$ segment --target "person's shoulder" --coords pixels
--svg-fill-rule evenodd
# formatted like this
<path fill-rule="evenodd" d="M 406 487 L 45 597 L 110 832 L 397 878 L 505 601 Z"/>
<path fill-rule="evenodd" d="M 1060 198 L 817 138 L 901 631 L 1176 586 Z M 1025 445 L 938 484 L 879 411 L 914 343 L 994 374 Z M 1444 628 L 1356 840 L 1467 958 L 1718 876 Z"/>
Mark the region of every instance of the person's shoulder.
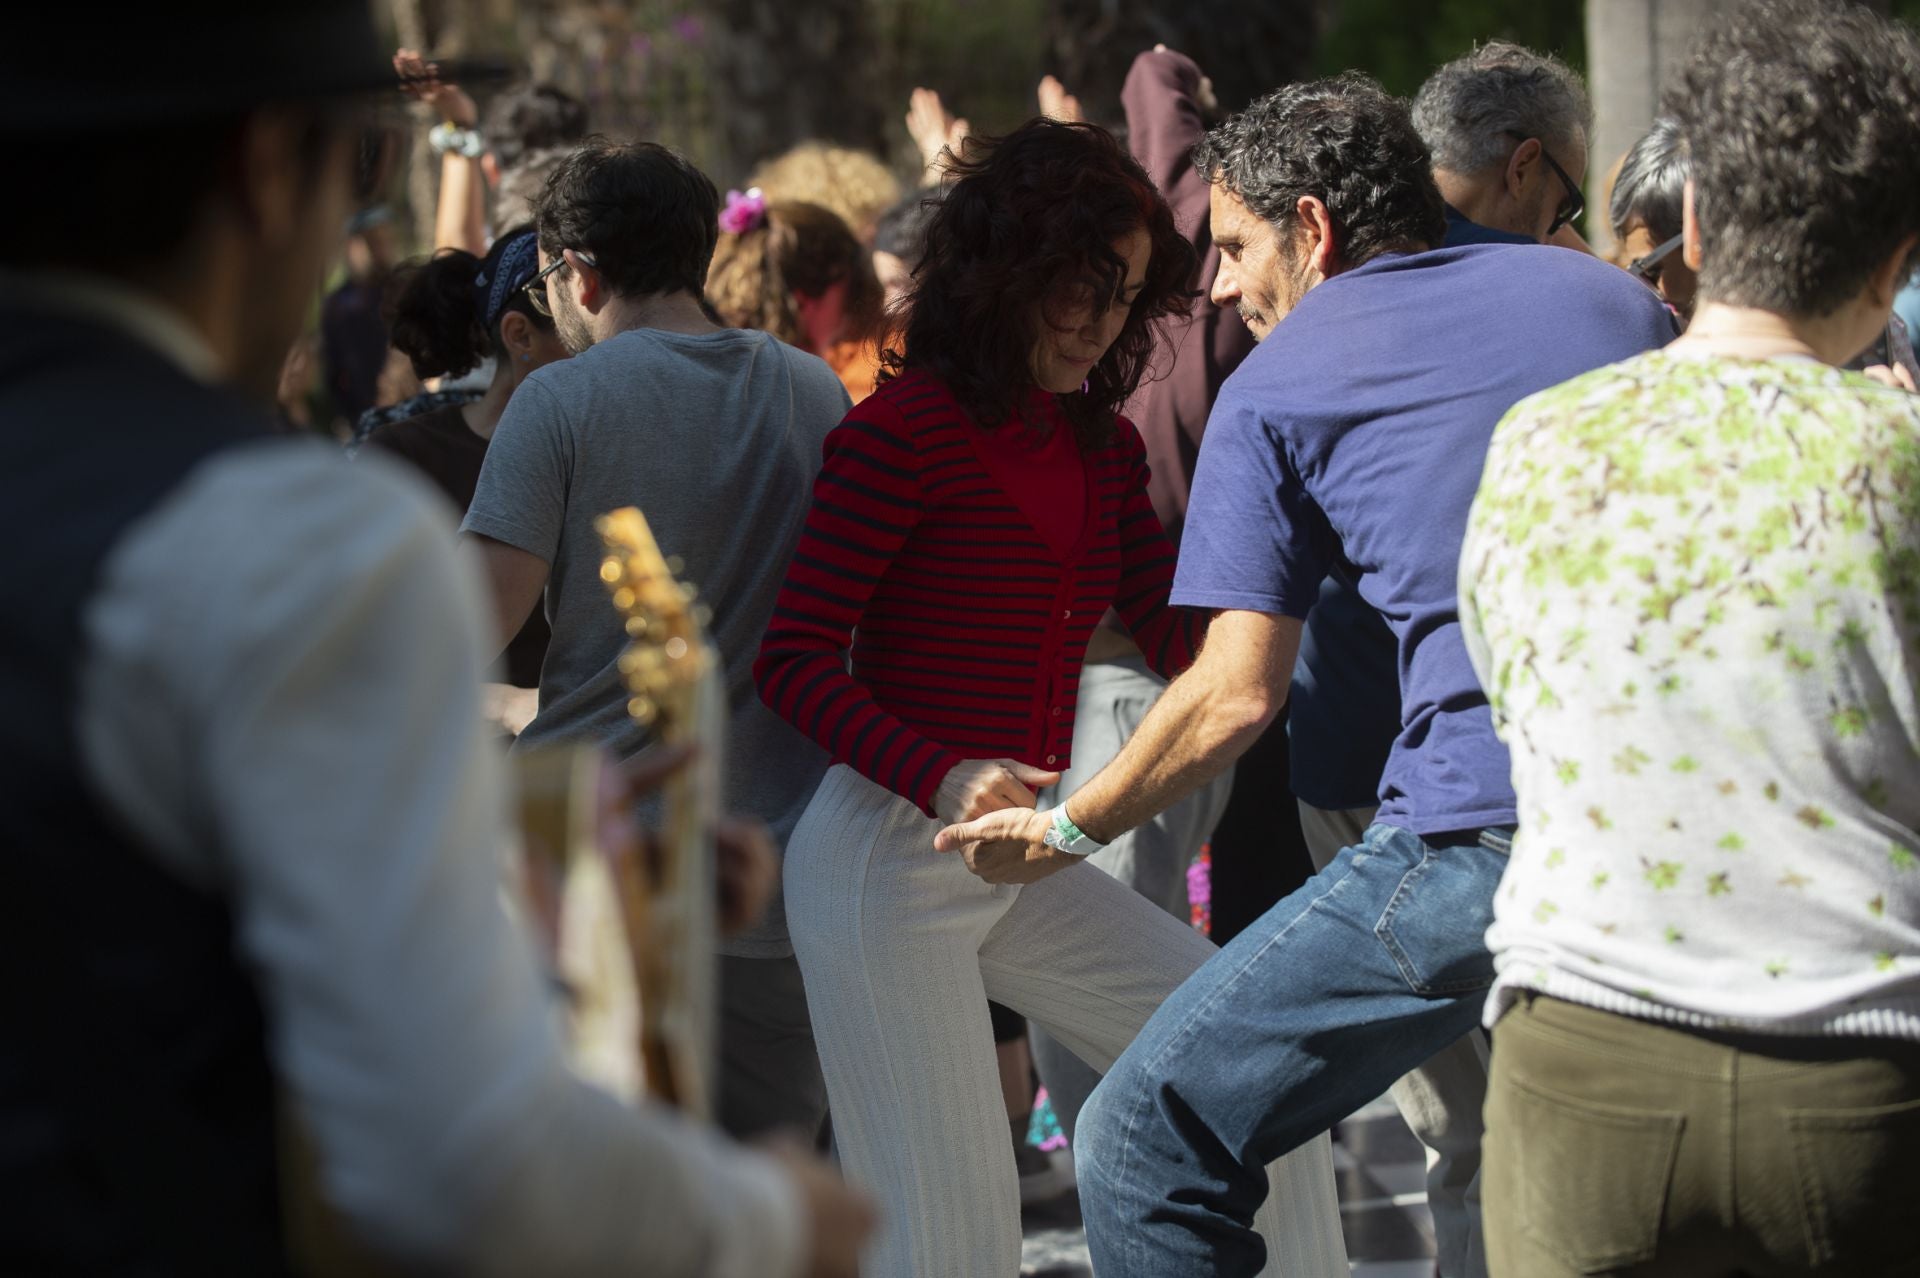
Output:
<path fill-rule="evenodd" d="M 468 440 L 483 448 L 485 442 L 466 426 L 458 404 L 442 404 L 383 425 L 367 437 L 366 446 L 369 450 L 383 450 L 412 456 L 423 448 L 442 442 L 464 443 Z"/>
<path fill-rule="evenodd" d="M 279 437 L 224 448 L 204 459 L 151 515 L 128 545 L 138 548 L 143 575 L 163 578 L 166 596 L 190 604 L 197 622 L 255 633 L 266 627 L 266 618 L 297 616 L 302 607 L 322 607 L 409 563 L 428 573 L 447 571 L 454 554 L 455 517 L 451 506 L 404 461 L 370 454 L 352 461 L 324 441 Z"/>
<path fill-rule="evenodd" d="M 801 393 L 820 401 L 830 401 L 840 406 L 843 412 L 847 402 L 845 386 L 833 368 L 825 359 L 782 342 L 767 333 L 759 333 L 758 337 L 785 361 L 790 378 Z"/>
<path fill-rule="evenodd" d="M 369 451 L 353 461 L 322 440 L 276 438 L 229 450 L 209 464 L 207 496 L 219 510 L 263 512 L 263 528 L 368 521 L 397 527 L 448 524 L 450 507 L 442 495 L 423 480 L 413 467 Z"/>
<path fill-rule="evenodd" d="M 1663 385 L 1671 380 L 1672 361 L 1655 349 L 1598 367 L 1521 398 L 1503 419 L 1502 431 L 1520 425 L 1535 427 L 1561 422 L 1589 423 L 1596 413 L 1610 418 L 1629 404 L 1644 404 L 1649 394 L 1659 394 Z"/>

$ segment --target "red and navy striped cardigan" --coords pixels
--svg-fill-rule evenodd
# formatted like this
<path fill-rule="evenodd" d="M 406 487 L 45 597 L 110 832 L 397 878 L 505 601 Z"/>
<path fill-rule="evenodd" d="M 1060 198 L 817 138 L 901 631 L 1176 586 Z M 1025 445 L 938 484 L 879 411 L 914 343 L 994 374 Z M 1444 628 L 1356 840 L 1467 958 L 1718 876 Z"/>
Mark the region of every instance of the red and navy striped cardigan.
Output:
<path fill-rule="evenodd" d="M 1176 556 L 1149 503 L 1143 445 L 1132 424 L 1121 418 L 1114 443 L 1084 457 L 1086 521 L 1076 546 L 1063 558 L 1047 546 L 982 458 L 993 441 L 975 425 L 941 383 L 922 373 L 898 377 L 857 406 L 827 438 L 813 503 L 755 665 L 762 700 L 842 762 L 928 812 L 941 779 L 963 758 L 1009 757 L 1052 770 L 1068 766 L 1081 664 L 1091 632 L 1111 605 L 1155 669 L 1170 677 L 1191 662 L 1205 627 L 1205 614 L 1167 604 Z"/>

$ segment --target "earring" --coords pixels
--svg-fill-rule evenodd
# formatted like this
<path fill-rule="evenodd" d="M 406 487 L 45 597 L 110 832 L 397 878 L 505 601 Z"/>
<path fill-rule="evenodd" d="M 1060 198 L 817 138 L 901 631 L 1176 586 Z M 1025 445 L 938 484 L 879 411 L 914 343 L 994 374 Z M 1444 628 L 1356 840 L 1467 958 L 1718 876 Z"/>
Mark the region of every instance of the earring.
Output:
<path fill-rule="evenodd" d="M 531 355 L 528 353 L 522 353 L 519 357 L 522 362 L 531 362 Z"/>

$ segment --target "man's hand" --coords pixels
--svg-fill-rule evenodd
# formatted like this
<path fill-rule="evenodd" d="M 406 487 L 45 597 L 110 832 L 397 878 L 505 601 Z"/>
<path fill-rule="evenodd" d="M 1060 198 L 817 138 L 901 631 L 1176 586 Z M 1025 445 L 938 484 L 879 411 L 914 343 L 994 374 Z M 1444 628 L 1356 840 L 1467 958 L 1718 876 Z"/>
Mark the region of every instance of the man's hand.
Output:
<path fill-rule="evenodd" d="M 934 800 L 935 813 L 948 825 L 964 822 L 1004 808 L 1033 809 L 1036 803 L 1036 790 L 1058 782 L 1060 774 L 1039 769 L 1010 758 L 966 760 L 953 767 L 941 781 Z"/>
<path fill-rule="evenodd" d="M 970 871 L 986 882 L 1024 884 L 1036 881 L 1083 859 L 1047 846 L 1042 841 L 1051 822 L 1049 814 L 1018 808 L 1006 808 L 965 823 L 951 825 L 935 834 L 935 850 L 945 853 L 960 852 Z"/>
<path fill-rule="evenodd" d="M 403 48 L 396 51 L 393 64 L 402 82 L 403 91 L 439 114 L 449 123 L 458 128 L 470 129 L 478 126 L 479 119 L 478 109 L 472 98 L 459 86 L 439 80 L 437 64 L 426 61 L 418 51 Z"/>
<path fill-rule="evenodd" d="M 765 914 L 779 871 L 778 860 L 769 831 L 759 820 L 735 817 L 723 819 L 717 832 L 718 886 L 718 931 L 722 937 L 734 935 L 757 923 Z"/>
<path fill-rule="evenodd" d="M 1050 74 L 1043 77 L 1037 86 L 1036 95 L 1038 106 L 1042 115 L 1061 123 L 1082 123 L 1086 119 L 1078 98 L 1067 92 L 1063 82 Z"/>
<path fill-rule="evenodd" d="M 953 116 L 946 108 L 938 92 L 922 87 L 913 89 L 905 120 L 907 128 L 922 156 L 924 176 L 923 185 L 937 185 L 949 159 L 961 156 L 971 128 L 965 119 Z"/>
<path fill-rule="evenodd" d="M 866 1196 L 849 1187 L 831 1167 L 790 1139 L 779 1138 L 766 1144 L 766 1151 L 780 1162 L 800 1193 L 809 1233 L 809 1255 L 804 1273 L 807 1278 L 857 1278 L 859 1251 L 876 1224 L 875 1208 Z"/>

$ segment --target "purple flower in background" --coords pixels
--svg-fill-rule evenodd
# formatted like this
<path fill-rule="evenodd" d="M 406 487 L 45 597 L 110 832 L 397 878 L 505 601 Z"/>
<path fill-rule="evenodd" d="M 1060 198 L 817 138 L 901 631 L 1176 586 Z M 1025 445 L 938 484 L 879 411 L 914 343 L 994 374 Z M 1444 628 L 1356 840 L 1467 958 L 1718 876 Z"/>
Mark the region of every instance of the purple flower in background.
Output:
<path fill-rule="evenodd" d="M 684 42 L 691 45 L 700 43 L 704 37 L 704 24 L 701 18 L 692 14 L 684 14 L 672 20 L 671 27 L 674 33 Z"/>
<path fill-rule="evenodd" d="M 644 60 L 650 56 L 652 49 L 652 41 L 650 36 L 645 33 L 637 33 L 630 38 L 629 45 L 630 52 L 637 58 Z"/>
<path fill-rule="evenodd" d="M 725 205 L 718 218 L 719 230 L 730 234 L 741 235 L 756 229 L 765 223 L 767 202 L 760 188 L 754 187 L 743 193 L 737 190 L 728 190 L 725 200 Z"/>

